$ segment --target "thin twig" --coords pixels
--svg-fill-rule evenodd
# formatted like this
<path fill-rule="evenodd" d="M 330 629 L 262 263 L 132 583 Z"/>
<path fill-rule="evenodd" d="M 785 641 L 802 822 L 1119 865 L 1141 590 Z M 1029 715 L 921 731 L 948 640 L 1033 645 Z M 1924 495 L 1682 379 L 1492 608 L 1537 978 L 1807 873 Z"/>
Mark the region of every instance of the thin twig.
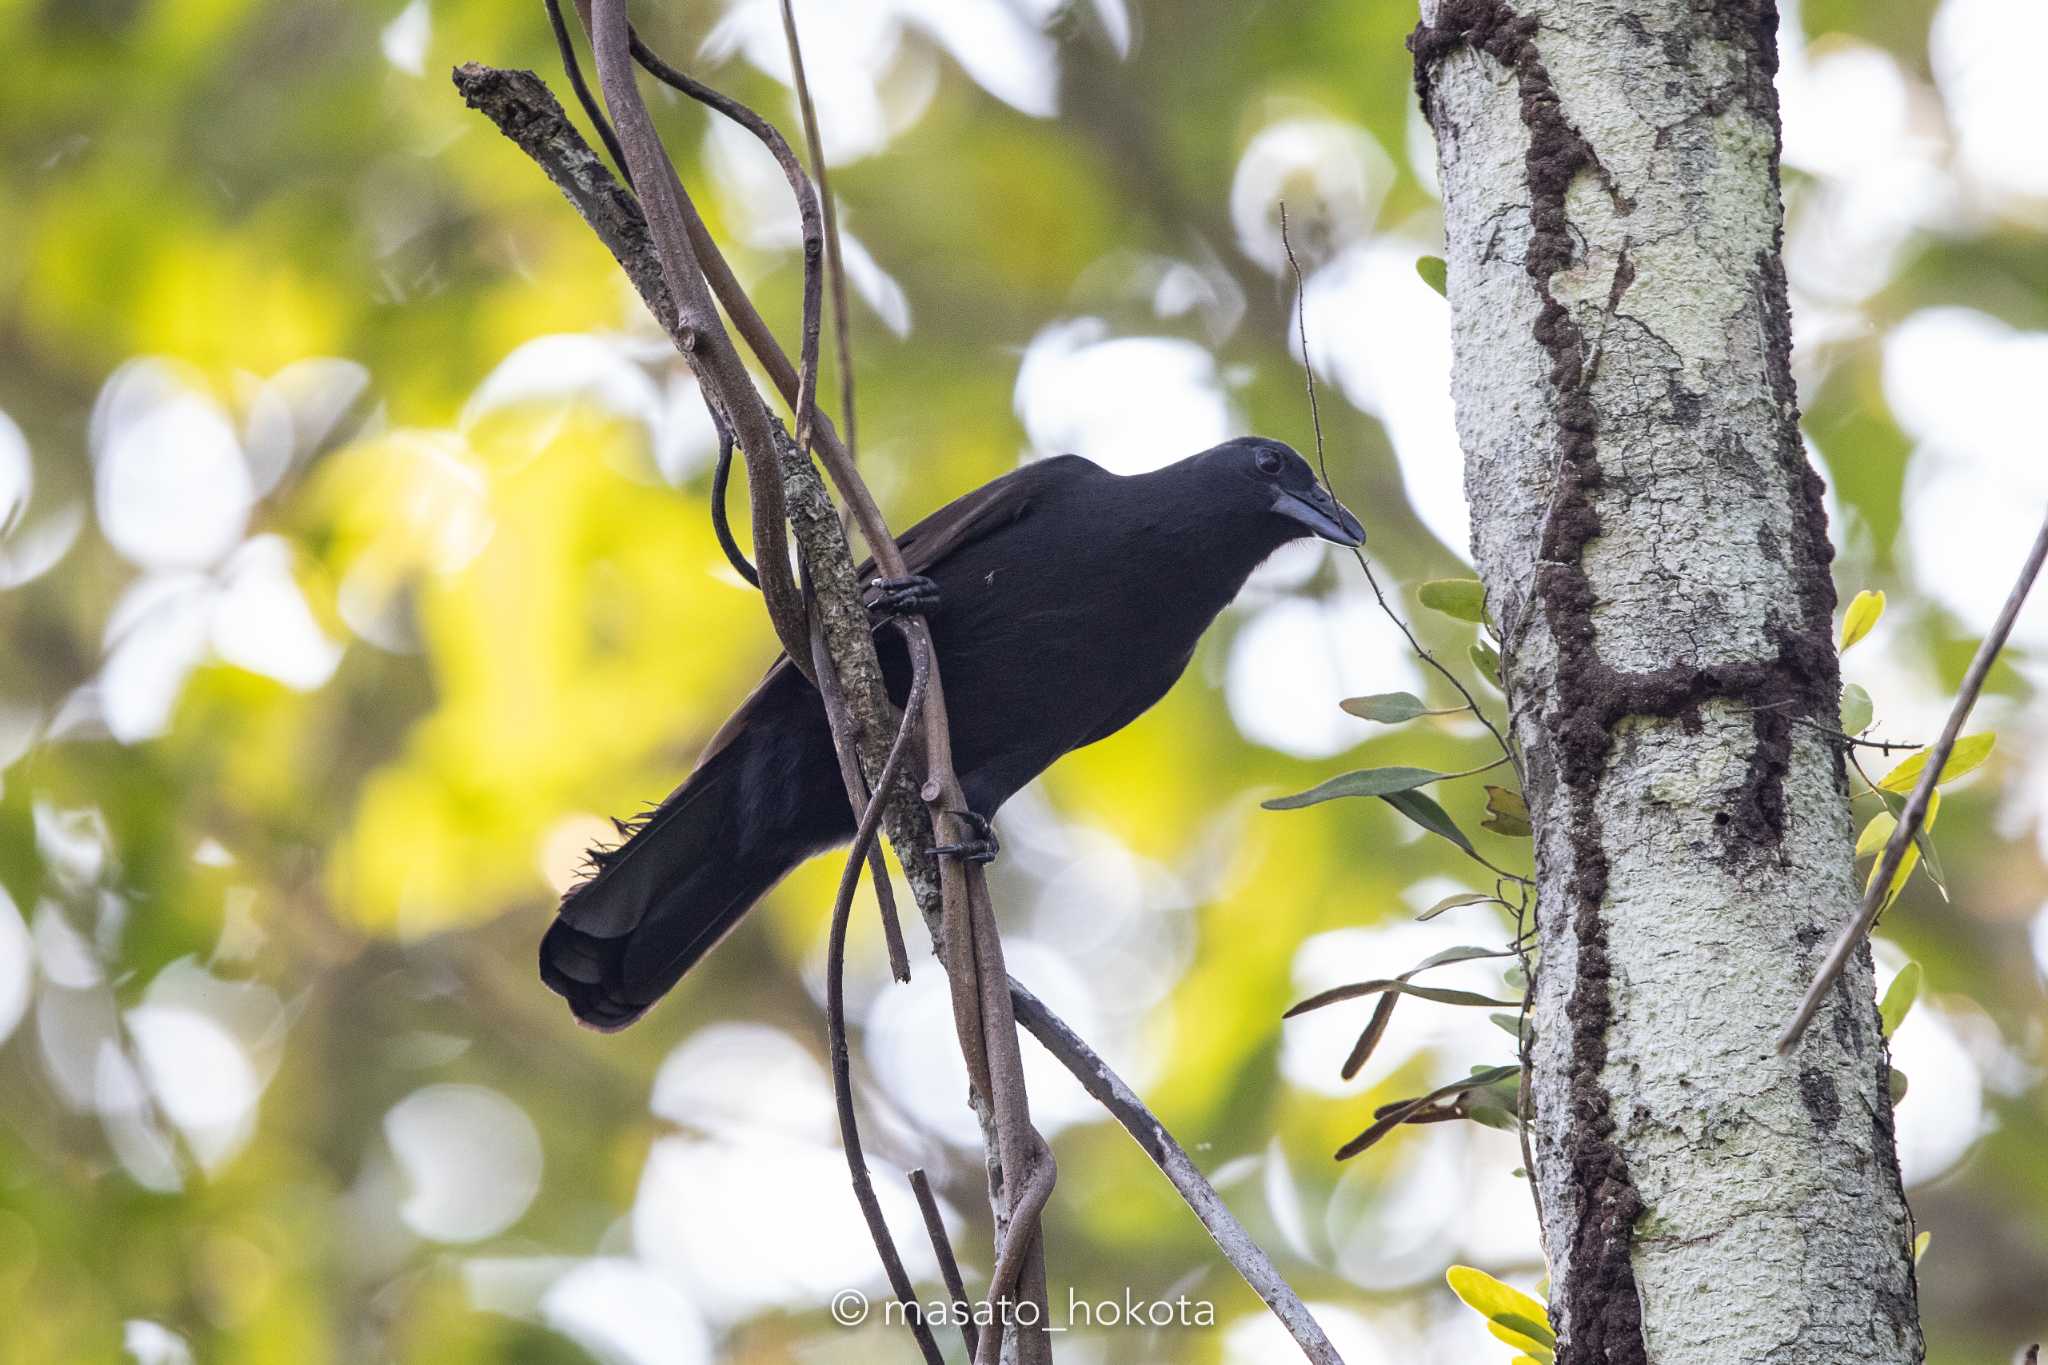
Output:
<path fill-rule="evenodd" d="M 939 1365 L 943 1358 L 926 1322 L 877 1198 L 864 1159 L 854 1104 L 845 1018 L 844 979 L 846 940 L 852 902 L 865 857 L 873 849 L 887 795 L 908 747 L 925 695 L 929 672 L 915 666 L 902 721 L 880 776 L 861 816 L 841 876 L 830 922 L 826 968 L 826 1010 L 829 1053 L 839 1128 L 855 1195 L 894 1293 L 905 1309 L 906 1319 L 928 1363 Z"/>
<path fill-rule="evenodd" d="M 2042 528 L 1999 615 L 1972 660 L 1943 731 L 1927 755 L 1926 764 L 1867 885 L 1859 910 L 1838 936 L 1796 1012 L 1779 1036 L 1776 1051 L 1784 1055 L 1796 1044 L 1881 911 L 1897 869 L 1924 822 L 1929 803 L 1954 746 L 2048 554 L 2048 520 Z"/>
<path fill-rule="evenodd" d="M 585 79 L 560 4 L 560 0 L 544 0 L 562 64 L 573 91 L 628 186 L 632 184 L 631 174 L 615 131 Z"/>
<path fill-rule="evenodd" d="M 792 663 L 809 674 L 808 643 L 804 605 L 791 571 L 782 484 L 776 468 L 776 443 L 765 406 L 735 401 L 735 396 L 752 384 L 719 318 L 685 225 L 682 205 L 688 201 L 637 88 L 630 62 L 624 0 L 593 0 L 592 37 L 599 79 L 634 180 L 662 276 L 677 311 L 678 339 L 702 382 L 709 380 L 723 402 L 749 464 L 755 560 L 771 622 Z"/>
<path fill-rule="evenodd" d="M 1813 721 L 1805 717 L 1791 716 L 1793 722 L 1827 736 L 1845 747 L 1864 748 L 1887 754 L 1897 751 L 1907 752 L 1923 749 L 1923 745 L 1917 743 L 1869 740 Z"/>
<path fill-rule="evenodd" d="M 824 252 L 824 234 L 817 194 L 787 141 L 773 124 L 743 103 L 699 81 L 666 62 L 640 39 L 636 31 L 629 34 L 631 53 L 641 66 L 660 80 L 710 108 L 754 135 L 775 159 L 789 185 L 797 207 L 804 265 L 800 354 L 797 393 L 792 401 L 798 449 L 810 449 L 817 416 L 815 403 L 822 310 L 821 264 Z"/>
<path fill-rule="evenodd" d="M 963 1278 L 927 1173 L 922 1167 L 909 1170 L 908 1179 L 919 1206 L 942 1278 L 951 1297 L 968 1358 L 972 1359 L 976 1351 L 977 1335 L 972 1318 L 972 1301 L 968 1298 Z"/>
<path fill-rule="evenodd" d="M 714 406 L 706 404 L 712 414 L 719 444 L 719 452 L 715 463 L 710 493 L 711 512 L 714 534 L 731 567 L 748 583 L 758 589 L 760 581 L 758 574 L 737 543 L 730 526 L 726 502 L 734 445 L 730 427 Z"/>
<path fill-rule="evenodd" d="M 857 462 L 855 387 L 850 328 L 850 311 L 840 235 L 821 134 L 807 77 L 791 0 L 781 0 L 784 29 L 792 65 L 793 81 L 824 219 L 827 274 L 833 300 L 836 344 L 841 388 L 841 420 L 844 425 L 844 444 L 850 461 Z"/>
<path fill-rule="evenodd" d="M 1314 367 L 1310 355 L 1306 324 L 1305 279 L 1290 240 L 1284 201 L 1279 206 L 1279 219 L 1284 251 L 1295 278 L 1298 340 L 1306 377 L 1306 388 L 1311 412 L 1318 468 L 1324 485 L 1335 495 L 1328 471 Z M 1350 551 L 1362 570 L 1381 609 L 1405 636 L 1415 654 L 1449 681 L 1469 709 L 1491 733 L 1505 756 L 1515 763 L 1519 778 L 1521 766 L 1503 733 L 1495 727 L 1465 684 L 1422 645 L 1403 619 L 1390 608 L 1361 549 L 1353 546 Z"/>
<path fill-rule="evenodd" d="M 1182 1146 L 1135 1093 L 1097 1053 L 1025 986 L 1011 978 L 1008 985 L 1016 1018 L 1126 1130 L 1169 1181 L 1212 1237 L 1221 1253 L 1287 1329 L 1307 1359 L 1320 1365 L 1342 1365 L 1342 1359 L 1300 1298 L 1237 1219 Z"/>
<path fill-rule="evenodd" d="M 891 881 L 879 843 L 869 839 L 866 847 L 892 978 L 902 984 L 912 978 Z M 843 783 L 858 822 L 872 800 L 850 724 L 830 727 Z M 818 614 L 813 612 L 812 652 L 820 693 L 829 715 L 847 715 L 848 709 Z M 929 672 L 927 656 L 918 653 L 913 659 L 913 690 L 905 705 L 898 741 L 918 720 Z M 896 770 L 885 764 L 882 786 L 894 781 Z M 805 577 L 808 598 L 809 579 Z"/>

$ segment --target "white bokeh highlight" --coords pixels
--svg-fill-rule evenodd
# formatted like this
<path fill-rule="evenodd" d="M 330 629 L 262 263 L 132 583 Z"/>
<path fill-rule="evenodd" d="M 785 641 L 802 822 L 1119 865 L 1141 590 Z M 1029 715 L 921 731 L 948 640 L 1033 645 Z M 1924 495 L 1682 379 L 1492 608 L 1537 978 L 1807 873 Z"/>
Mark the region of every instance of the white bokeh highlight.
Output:
<path fill-rule="evenodd" d="M 1210 352 L 1194 342 L 1167 336 L 1111 336 L 1107 323 L 1095 317 L 1054 322 L 1040 331 L 1026 346 L 1015 389 L 1015 409 L 1038 455 L 1077 453 L 1118 474 L 1145 473 L 1216 445 L 1234 434 L 1235 416 Z"/>
<path fill-rule="evenodd" d="M 405 1225 L 421 1237 L 440 1242 L 469 1243 L 497 1235 L 518 1222 L 540 1187 L 543 1148 L 531 1118 L 514 1102 L 494 1089 L 468 1084 L 434 1084 L 413 1092 L 386 1113 L 382 1128 L 405 1190 L 398 1212 Z"/>

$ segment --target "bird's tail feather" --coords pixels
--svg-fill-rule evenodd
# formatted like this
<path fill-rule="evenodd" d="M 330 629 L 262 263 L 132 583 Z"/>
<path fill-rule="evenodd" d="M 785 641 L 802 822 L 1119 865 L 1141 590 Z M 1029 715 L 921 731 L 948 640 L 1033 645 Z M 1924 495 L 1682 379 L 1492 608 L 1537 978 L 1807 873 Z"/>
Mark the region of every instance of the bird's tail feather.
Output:
<path fill-rule="evenodd" d="M 590 875 L 566 894 L 556 919 L 542 939 L 539 956 L 542 981 L 567 999 L 578 1021 L 603 1031 L 616 1031 L 635 1021 L 705 955 L 806 852 L 731 818 L 745 766 L 730 749 L 706 763 L 660 805 L 639 819 L 620 824 L 626 840 L 612 849 L 592 850 Z"/>

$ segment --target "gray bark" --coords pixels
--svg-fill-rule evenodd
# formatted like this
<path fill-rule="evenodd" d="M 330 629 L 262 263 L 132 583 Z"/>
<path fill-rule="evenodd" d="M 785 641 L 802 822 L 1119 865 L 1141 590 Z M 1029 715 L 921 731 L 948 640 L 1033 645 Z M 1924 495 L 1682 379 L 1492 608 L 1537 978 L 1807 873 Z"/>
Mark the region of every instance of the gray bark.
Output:
<path fill-rule="evenodd" d="M 1767 0 L 1647 0 L 1624 8 L 1583 0 L 1425 0 L 1414 46 L 1419 89 L 1438 142 L 1455 344 L 1454 394 L 1473 517 L 1474 552 L 1502 638 L 1511 716 L 1536 829 L 1540 959 L 1533 1016 L 1532 1148 L 1563 1363 L 1918 1362 L 1923 1357 L 1906 1210 L 1894 1152 L 1887 1055 L 1862 951 L 1793 1055 L 1775 1056 L 1774 1033 L 1796 1006 L 1827 936 L 1858 904 L 1844 768 L 1832 740 L 1839 690 L 1825 514 L 1799 440 L 1780 240 L 1774 8 Z"/>

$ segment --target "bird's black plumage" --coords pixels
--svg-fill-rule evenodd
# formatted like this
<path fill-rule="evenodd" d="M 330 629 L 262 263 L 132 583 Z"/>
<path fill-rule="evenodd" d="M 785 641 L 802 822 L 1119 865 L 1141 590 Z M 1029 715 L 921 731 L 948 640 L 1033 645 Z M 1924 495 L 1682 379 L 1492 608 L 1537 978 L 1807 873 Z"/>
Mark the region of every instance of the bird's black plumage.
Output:
<path fill-rule="evenodd" d="M 1120 477 L 1071 454 L 1028 464 L 943 507 L 899 537 L 908 569 L 935 581 L 941 597 L 929 621 L 945 684 L 955 766 L 970 810 L 985 818 L 1063 754 L 1113 734 L 1159 700 L 1183 671 L 1201 635 L 1258 564 L 1285 542 L 1311 534 L 1356 545 L 1364 533 L 1289 446 L 1243 437 L 1148 474 Z M 781 658 L 709 745 L 691 775 L 616 848 L 593 853 L 593 874 L 568 893 L 540 948 L 541 976 L 587 1025 L 610 1030 L 630 1024 L 702 957 L 773 884 L 805 857 L 851 838 L 853 824 L 821 703 L 802 675 Z M 909 661 L 895 631 L 876 637 L 890 691 L 900 705 L 908 689 Z"/>

